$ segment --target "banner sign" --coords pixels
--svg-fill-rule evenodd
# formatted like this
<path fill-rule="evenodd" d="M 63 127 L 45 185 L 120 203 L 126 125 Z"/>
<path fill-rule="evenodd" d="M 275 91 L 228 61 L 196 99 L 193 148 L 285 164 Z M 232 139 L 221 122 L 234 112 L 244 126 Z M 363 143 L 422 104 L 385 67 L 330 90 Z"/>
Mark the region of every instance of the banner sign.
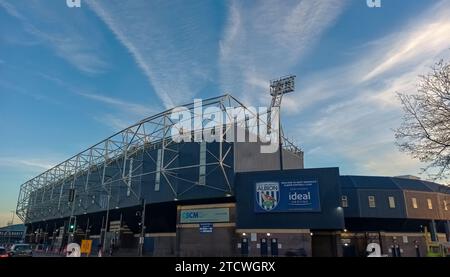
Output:
<path fill-rule="evenodd" d="M 206 208 L 204 209 L 195 209 L 181 210 L 180 217 L 180 223 L 190 223 L 213 222 L 229 222 L 229 208 Z"/>
<path fill-rule="evenodd" d="M 213 223 L 199 223 L 199 229 L 200 233 L 212 233 L 213 231 Z"/>
<path fill-rule="evenodd" d="M 271 182 L 259 182 L 255 184 L 255 200 L 254 204 L 255 212 L 261 213 L 270 212 L 320 212 L 321 210 L 320 204 L 319 187 L 317 180 L 310 180 L 306 181 Z"/>
<path fill-rule="evenodd" d="M 82 253 L 90 254 L 91 253 L 92 245 L 92 240 L 82 240 L 80 251 Z"/>
<path fill-rule="evenodd" d="M 23 234 L 23 232 L 21 231 L 0 231 L 0 236 L 22 236 Z"/>

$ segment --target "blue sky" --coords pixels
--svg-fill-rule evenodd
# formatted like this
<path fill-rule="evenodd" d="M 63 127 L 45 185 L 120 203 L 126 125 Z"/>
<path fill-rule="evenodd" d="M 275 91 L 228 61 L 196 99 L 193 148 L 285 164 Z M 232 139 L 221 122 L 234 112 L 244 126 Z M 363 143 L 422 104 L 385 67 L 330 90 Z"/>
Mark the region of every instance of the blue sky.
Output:
<path fill-rule="evenodd" d="M 246 103 L 256 106 L 269 105 L 268 80 L 287 74 L 297 74 L 297 90 L 283 100 L 283 121 L 286 134 L 304 149 L 306 167 L 339 166 L 342 174 L 391 175 L 418 174 L 421 164 L 398 151 L 395 146 L 392 130 L 400 123 L 401 111 L 395 91 L 413 92 L 419 74 L 426 72 L 435 61 L 450 56 L 450 0 L 438 1 L 421 0 L 409 1 L 382 0 L 382 8 L 369 9 L 364 0 L 293 1 L 163 1 L 81 0 L 82 8 L 67 8 L 65 0 L 0 0 L 0 226 L 5 224 L 15 207 L 20 184 L 117 131 L 147 116 L 178 104 L 191 102 L 194 97 L 206 98 L 229 92 Z"/>

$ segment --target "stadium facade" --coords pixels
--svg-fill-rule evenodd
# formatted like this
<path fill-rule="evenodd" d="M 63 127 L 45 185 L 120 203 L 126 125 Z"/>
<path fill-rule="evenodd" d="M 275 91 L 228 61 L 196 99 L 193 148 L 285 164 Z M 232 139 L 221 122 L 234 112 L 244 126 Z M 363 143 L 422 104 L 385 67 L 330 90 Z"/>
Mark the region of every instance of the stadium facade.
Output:
<path fill-rule="evenodd" d="M 303 165 L 303 152 L 281 135 L 281 148 L 272 153 L 260 153 L 264 141 L 242 142 L 234 139 L 209 142 L 178 142 L 170 134 L 170 129 L 178 123 L 171 116 L 171 109 L 141 121 L 74 156 L 22 185 L 17 206 L 17 214 L 27 226 L 26 241 L 49 245 L 51 249 L 58 250 L 69 242 L 79 242 L 84 239 L 93 239 L 94 250 L 100 245 L 105 252 L 112 248 L 119 255 L 188 256 L 365 256 L 367 243 L 376 242 L 381 246 L 382 253 L 392 256 L 424 256 L 430 243 L 444 243 L 450 240 L 450 191 L 448 187 L 415 179 L 401 177 L 340 176 L 339 168 L 327 168 L 305 169 Z M 256 128 L 269 124 L 229 94 L 204 101 L 203 108 L 214 107 L 226 112 L 229 107 L 240 108 L 243 115 L 240 120 L 221 125 L 225 137 L 231 131 L 237 133 L 243 130 L 247 139 L 253 135 L 251 119 L 256 117 Z M 193 103 L 184 106 L 193 117 L 199 116 Z M 190 131 L 194 137 L 199 131 L 195 129 Z"/>

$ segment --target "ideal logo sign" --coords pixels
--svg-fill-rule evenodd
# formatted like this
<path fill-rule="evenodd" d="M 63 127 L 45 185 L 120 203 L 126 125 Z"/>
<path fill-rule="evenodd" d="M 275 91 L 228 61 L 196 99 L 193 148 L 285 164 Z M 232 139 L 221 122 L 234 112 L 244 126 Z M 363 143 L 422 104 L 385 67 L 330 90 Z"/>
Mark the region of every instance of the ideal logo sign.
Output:
<path fill-rule="evenodd" d="M 294 192 L 295 193 L 289 193 L 289 195 L 288 197 L 290 201 L 302 201 L 306 203 L 308 203 L 311 199 L 311 193 L 309 192 L 303 194 Z"/>
<path fill-rule="evenodd" d="M 306 181 L 271 182 L 259 182 L 255 184 L 255 212 L 300 212 L 302 211 L 317 212 L 321 210 L 320 206 L 319 183 L 315 180 L 310 180 Z"/>

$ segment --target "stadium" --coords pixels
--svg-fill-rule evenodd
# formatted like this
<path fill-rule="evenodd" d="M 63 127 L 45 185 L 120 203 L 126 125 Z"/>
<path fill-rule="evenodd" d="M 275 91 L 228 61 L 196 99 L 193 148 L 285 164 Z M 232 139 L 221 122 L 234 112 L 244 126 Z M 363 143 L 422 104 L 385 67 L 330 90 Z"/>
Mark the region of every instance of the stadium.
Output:
<path fill-rule="evenodd" d="M 30 243 L 47 246 L 48 251 L 59 252 L 67 243 L 92 240 L 91 255 L 97 255 L 97 250 L 121 256 L 365 256 L 368 243 L 377 243 L 380 247 L 380 254 L 391 256 L 425 256 L 433 248 L 437 254 L 447 251 L 450 238 L 450 189 L 446 186 L 410 177 L 341 176 L 338 168 L 304 168 L 303 151 L 288 140 L 279 132 L 279 147 L 273 153 L 261 153 L 266 141 L 237 141 L 236 138 L 209 142 L 178 141 L 170 133 L 172 127 L 182 125 L 171 116 L 175 109 L 169 109 L 139 122 L 86 149 L 21 185 L 16 213 L 27 226 L 25 240 Z M 263 124 L 270 131 L 278 122 L 257 115 L 230 94 L 203 100 L 203 111 L 213 108 L 228 114 L 230 107 L 243 113 L 233 115 L 237 120 L 221 124 L 219 133 L 215 128 L 205 128 L 204 113 L 200 129 L 179 130 L 179 134 L 194 136 L 207 133 L 226 137 L 230 132 L 243 134 L 250 139 Z M 280 108 L 283 94 L 293 90 L 293 77 L 288 77 L 271 82 L 272 102 L 266 114 L 271 115 Z M 194 102 L 181 107 L 194 118 L 199 116 Z"/>

